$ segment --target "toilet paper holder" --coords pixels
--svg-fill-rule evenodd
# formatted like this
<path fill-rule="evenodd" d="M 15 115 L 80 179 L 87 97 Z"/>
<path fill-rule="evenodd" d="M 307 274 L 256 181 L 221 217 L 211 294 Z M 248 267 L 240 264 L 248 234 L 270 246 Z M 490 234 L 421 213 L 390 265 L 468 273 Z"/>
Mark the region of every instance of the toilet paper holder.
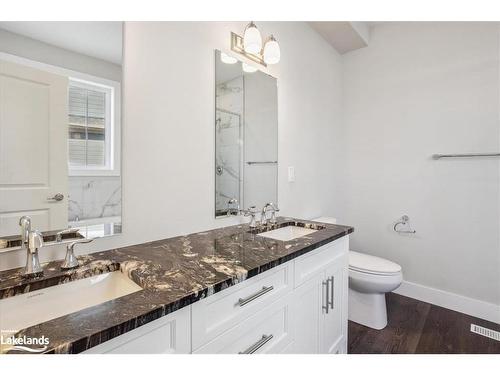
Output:
<path fill-rule="evenodd" d="M 408 215 L 404 215 L 393 225 L 393 230 L 398 233 L 409 234 L 414 234 L 417 232 L 416 231 L 412 229 L 410 223 L 410 219 Z M 402 229 L 403 227 L 407 229 Z"/>

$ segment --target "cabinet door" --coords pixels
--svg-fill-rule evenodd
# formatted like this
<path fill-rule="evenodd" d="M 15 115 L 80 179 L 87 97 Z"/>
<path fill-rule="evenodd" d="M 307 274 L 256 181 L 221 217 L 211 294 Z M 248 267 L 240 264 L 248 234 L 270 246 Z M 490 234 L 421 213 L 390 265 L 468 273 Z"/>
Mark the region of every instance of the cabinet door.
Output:
<path fill-rule="evenodd" d="M 102 354 L 106 353 L 115 354 L 186 354 L 191 353 L 190 306 L 188 306 L 126 333 L 83 352 L 85 354 Z"/>
<path fill-rule="evenodd" d="M 326 268 L 325 275 L 325 279 L 328 283 L 328 302 L 329 306 L 328 313 L 323 314 L 323 329 L 321 330 L 322 336 L 321 340 L 322 344 L 321 353 L 334 353 L 339 352 L 339 346 L 343 341 L 346 336 L 347 322 L 347 283 L 348 279 L 347 268 L 348 257 L 345 255 L 340 257 L 334 262 Z"/>
<path fill-rule="evenodd" d="M 315 277 L 306 282 L 296 289 L 293 294 L 293 300 L 295 315 L 295 342 L 292 348 L 292 352 L 300 354 L 311 354 L 320 353 L 320 332 L 322 328 L 323 320 L 323 315 L 326 311 L 321 308 L 326 304 L 325 296 L 326 287 L 322 284 L 324 277 L 324 272 L 321 272 Z"/>

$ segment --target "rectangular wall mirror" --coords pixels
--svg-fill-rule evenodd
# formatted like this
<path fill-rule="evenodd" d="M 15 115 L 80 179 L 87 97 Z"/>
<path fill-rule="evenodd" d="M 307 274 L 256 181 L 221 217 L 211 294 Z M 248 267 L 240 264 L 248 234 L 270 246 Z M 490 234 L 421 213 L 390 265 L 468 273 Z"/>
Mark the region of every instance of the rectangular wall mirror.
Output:
<path fill-rule="evenodd" d="M 32 228 L 45 232 L 48 238 L 59 231 L 70 228 L 75 236 L 98 237 L 121 233 L 121 131 L 122 22 L 0 22 L 0 248 L 15 247 L 20 231 L 19 220 L 22 215 L 31 216 Z"/>
<path fill-rule="evenodd" d="M 277 79 L 217 50 L 215 54 L 215 141 L 216 149 L 215 171 L 216 191 L 215 202 L 215 217 L 222 217 L 237 213 L 236 207 L 246 208 L 253 206 L 262 207 L 265 203 L 272 202 L 277 204 L 278 134 Z"/>

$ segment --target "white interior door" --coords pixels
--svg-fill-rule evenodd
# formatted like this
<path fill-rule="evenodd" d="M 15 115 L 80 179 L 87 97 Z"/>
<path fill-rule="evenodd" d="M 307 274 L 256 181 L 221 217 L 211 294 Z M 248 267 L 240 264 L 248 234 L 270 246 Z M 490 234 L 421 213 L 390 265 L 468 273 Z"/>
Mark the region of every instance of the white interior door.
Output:
<path fill-rule="evenodd" d="M 34 227 L 40 230 L 62 229 L 67 227 L 67 187 L 68 183 L 67 150 L 67 78 L 24 66 L 0 60 L 0 237 L 19 233 L 19 216 L 28 215 L 32 217 Z M 62 200 L 50 200 L 59 193 L 65 196 Z"/>

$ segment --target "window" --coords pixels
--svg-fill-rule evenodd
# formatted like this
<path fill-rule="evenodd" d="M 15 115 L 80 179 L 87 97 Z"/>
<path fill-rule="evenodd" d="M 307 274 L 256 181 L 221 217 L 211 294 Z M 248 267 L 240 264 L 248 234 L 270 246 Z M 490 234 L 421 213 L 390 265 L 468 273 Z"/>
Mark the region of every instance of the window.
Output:
<path fill-rule="evenodd" d="M 70 79 L 69 83 L 68 98 L 68 159 L 70 175 L 103 175 L 116 173 L 115 156 L 115 139 L 117 125 L 114 121 L 115 117 L 113 113 L 114 88 L 99 84 Z"/>

